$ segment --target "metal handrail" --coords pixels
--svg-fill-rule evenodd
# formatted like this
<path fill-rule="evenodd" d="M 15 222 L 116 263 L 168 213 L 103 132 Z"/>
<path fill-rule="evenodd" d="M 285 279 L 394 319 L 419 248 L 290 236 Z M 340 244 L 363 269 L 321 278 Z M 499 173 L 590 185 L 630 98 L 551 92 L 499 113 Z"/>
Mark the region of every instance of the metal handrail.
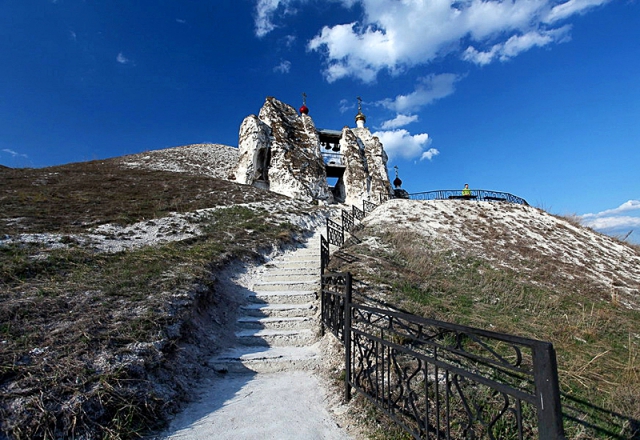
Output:
<path fill-rule="evenodd" d="M 519 204 L 527 206 L 529 205 L 526 200 L 522 198 L 509 193 L 497 191 L 477 189 L 471 189 L 468 194 L 462 190 L 439 190 L 409 194 L 409 198 L 412 200 L 470 200 L 481 201 L 504 202 Z"/>
<path fill-rule="evenodd" d="M 372 307 L 353 302 L 353 282 L 349 273 L 325 273 L 322 277 L 321 302 L 323 324 L 345 345 L 345 398 L 350 398 L 352 388 L 369 400 L 415 438 L 500 438 L 507 432 L 517 438 L 563 439 L 564 435 L 555 352 L 551 343 L 424 318 L 395 310 Z"/>

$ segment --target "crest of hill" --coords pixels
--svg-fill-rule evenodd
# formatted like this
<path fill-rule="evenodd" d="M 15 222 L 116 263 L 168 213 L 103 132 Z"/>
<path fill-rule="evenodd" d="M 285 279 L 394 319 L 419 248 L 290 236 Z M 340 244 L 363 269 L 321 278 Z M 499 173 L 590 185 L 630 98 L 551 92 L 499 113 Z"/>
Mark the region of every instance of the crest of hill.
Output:
<path fill-rule="evenodd" d="M 145 152 L 113 159 L 123 167 L 176 172 L 212 177 L 222 179 L 228 179 L 232 175 L 238 161 L 239 153 L 237 148 L 221 144 L 201 143 Z"/>
<path fill-rule="evenodd" d="M 440 200 L 422 201 L 392 200 L 378 208 L 373 215 L 365 221 L 366 225 L 389 230 L 401 228 L 412 231 L 438 243 L 441 248 L 473 255 L 489 261 L 495 268 L 508 268 L 542 282 L 556 282 L 555 276 L 561 277 L 567 282 L 582 282 L 598 286 L 608 295 L 601 300 L 614 299 L 625 307 L 640 311 L 640 252 L 638 248 L 599 233 L 561 217 L 554 216 L 538 208 L 513 204 Z M 554 277 L 541 276 L 541 271 L 549 271 Z"/>

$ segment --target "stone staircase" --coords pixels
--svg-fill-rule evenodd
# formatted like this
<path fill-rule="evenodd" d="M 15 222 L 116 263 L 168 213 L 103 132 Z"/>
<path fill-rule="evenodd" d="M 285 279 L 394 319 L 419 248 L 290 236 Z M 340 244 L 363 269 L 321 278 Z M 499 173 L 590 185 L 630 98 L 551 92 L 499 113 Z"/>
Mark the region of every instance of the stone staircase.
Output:
<path fill-rule="evenodd" d="M 249 290 L 245 303 L 241 308 L 236 331 L 237 344 L 210 361 L 210 365 L 218 372 L 241 373 L 271 373 L 280 371 L 313 368 L 319 357 L 318 348 L 314 345 L 318 339 L 319 329 L 317 316 L 319 304 L 318 297 L 320 274 L 320 230 L 304 246 L 276 258 L 261 268 L 253 285 L 247 286 Z"/>

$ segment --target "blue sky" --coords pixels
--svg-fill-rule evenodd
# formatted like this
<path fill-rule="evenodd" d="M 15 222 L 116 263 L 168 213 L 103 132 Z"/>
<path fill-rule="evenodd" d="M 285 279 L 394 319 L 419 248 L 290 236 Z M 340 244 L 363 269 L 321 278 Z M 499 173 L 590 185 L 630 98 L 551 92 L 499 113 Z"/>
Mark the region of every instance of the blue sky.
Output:
<path fill-rule="evenodd" d="M 0 0 L 0 164 L 13 167 L 37 167 L 104 158 L 193 143 L 210 142 L 237 146 L 239 124 L 247 114 L 257 113 L 268 95 L 298 107 L 303 91 L 317 127 L 337 129 L 353 124 L 358 95 L 362 97 L 368 127 L 380 137 L 409 192 L 460 188 L 467 182 L 473 188 L 507 191 L 551 212 L 582 216 L 584 222 L 608 233 L 640 241 L 640 5 L 637 0 L 455 0 L 126 0 Z"/>

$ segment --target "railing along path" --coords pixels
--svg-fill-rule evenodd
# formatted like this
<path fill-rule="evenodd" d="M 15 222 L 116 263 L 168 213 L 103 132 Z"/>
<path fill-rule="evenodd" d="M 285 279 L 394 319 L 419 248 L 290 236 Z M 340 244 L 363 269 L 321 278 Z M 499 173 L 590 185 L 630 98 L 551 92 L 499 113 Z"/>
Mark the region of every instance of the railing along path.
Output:
<path fill-rule="evenodd" d="M 366 298 L 366 292 L 355 292 L 351 273 L 325 273 L 330 257 L 330 243 L 340 247 L 344 242 L 345 233 L 354 230 L 356 219 L 360 220 L 378 205 L 364 201 L 362 210 L 342 211 L 342 224 L 327 220 L 327 239 L 321 238 L 322 281 L 321 298 L 321 316 L 323 327 L 332 332 L 345 346 L 345 397 L 349 400 L 353 389 L 369 400 L 416 439 L 486 438 L 491 439 L 514 438 L 564 439 L 555 351 L 550 343 L 422 318 L 391 308 L 374 307 L 353 297 Z"/>
<path fill-rule="evenodd" d="M 473 189 L 466 193 L 460 190 L 440 190 L 408 194 L 411 200 L 465 200 L 488 201 L 506 202 L 524 205 L 528 205 L 525 199 L 506 192 L 490 191 L 492 190 Z"/>

